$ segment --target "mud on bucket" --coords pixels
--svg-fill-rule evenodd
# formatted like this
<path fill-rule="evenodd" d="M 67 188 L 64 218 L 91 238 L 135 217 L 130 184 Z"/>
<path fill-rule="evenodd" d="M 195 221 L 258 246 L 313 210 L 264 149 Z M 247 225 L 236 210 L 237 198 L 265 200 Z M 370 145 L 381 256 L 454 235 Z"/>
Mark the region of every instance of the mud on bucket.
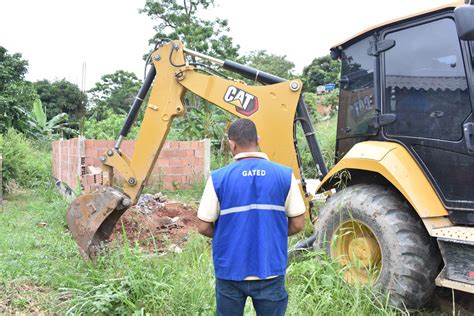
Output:
<path fill-rule="evenodd" d="M 66 217 L 69 229 L 78 244 L 81 255 L 86 259 L 94 259 L 100 249 L 102 242 L 108 240 L 115 224 L 129 206 L 131 202 L 129 198 L 119 191 L 110 187 L 101 187 L 95 191 L 78 197 L 72 202 L 68 209 Z"/>

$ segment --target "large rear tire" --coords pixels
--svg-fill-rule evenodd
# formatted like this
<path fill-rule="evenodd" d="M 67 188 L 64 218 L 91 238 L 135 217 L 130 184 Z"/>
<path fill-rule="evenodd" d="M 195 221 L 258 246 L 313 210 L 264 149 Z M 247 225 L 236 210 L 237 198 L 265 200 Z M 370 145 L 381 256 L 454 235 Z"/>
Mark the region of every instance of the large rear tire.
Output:
<path fill-rule="evenodd" d="M 424 305 L 429 299 L 435 288 L 435 279 L 439 270 L 441 257 L 433 240 L 428 234 L 422 222 L 413 209 L 396 190 L 378 185 L 359 184 L 345 188 L 332 196 L 321 210 L 315 228 L 315 249 L 322 249 L 344 267 L 344 278 L 351 283 L 373 284 L 376 289 L 381 289 L 385 292 L 389 292 L 391 304 L 400 308 L 417 309 Z"/>

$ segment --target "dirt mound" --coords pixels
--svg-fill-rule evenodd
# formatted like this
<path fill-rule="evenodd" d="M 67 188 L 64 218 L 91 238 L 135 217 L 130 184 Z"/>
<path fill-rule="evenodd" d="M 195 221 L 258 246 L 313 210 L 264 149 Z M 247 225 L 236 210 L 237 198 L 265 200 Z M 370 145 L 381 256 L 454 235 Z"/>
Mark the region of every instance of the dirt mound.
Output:
<path fill-rule="evenodd" d="M 189 231 L 196 230 L 198 221 L 195 209 L 189 205 L 176 201 L 166 201 L 162 196 L 150 198 L 150 194 L 144 201 L 141 199 L 137 205 L 127 210 L 115 226 L 111 239 L 123 244 L 125 234 L 130 245 L 137 243 L 144 248 L 153 251 L 169 251 L 180 252 L 183 243 L 188 240 Z"/>

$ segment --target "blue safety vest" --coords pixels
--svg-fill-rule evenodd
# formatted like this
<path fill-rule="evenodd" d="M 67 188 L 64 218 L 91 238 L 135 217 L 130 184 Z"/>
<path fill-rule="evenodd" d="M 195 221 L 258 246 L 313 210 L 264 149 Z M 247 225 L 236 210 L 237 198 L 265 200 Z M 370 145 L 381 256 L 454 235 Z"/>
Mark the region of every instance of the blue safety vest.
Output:
<path fill-rule="evenodd" d="M 216 277 L 225 280 L 243 280 L 249 276 L 254 276 L 264 279 L 271 276 L 284 275 L 287 266 L 288 224 L 285 208 L 285 202 L 291 186 L 292 173 L 291 169 L 265 159 L 257 158 L 247 158 L 235 162 L 214 172 L 212 176 L 213 185 L 220 204 L 220 213 L 214 227 L 213 244 L 213 258 Z"/>

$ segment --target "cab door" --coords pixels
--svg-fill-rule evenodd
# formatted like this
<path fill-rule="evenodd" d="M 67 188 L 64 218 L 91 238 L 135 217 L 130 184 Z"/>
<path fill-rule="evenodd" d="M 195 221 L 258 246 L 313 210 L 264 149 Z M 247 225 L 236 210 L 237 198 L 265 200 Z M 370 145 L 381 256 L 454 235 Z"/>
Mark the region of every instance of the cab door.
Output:
<path fill-rule="evenodd" d="M 473 124 L 471 97 L 471 87 L 468 83 L 468 78 L 471 74 L 471 57 L 467 44 L 459 42 L 454 21 L 450 15 L 445 13 L 437 16 L 385 30 L 382 34 L 383 39 L 395 40 L 395 46 L 382 54 L 382 112 L 396 114 L 396 121 L 382 128 L 382 135 L 386 140 L 399 142 L 407 148 L 423 169 L 449 212 L 453 221 L 464 224 L 474 223 L 474 155 L 470 144 L 471 136 L 464 131 Z"/>

